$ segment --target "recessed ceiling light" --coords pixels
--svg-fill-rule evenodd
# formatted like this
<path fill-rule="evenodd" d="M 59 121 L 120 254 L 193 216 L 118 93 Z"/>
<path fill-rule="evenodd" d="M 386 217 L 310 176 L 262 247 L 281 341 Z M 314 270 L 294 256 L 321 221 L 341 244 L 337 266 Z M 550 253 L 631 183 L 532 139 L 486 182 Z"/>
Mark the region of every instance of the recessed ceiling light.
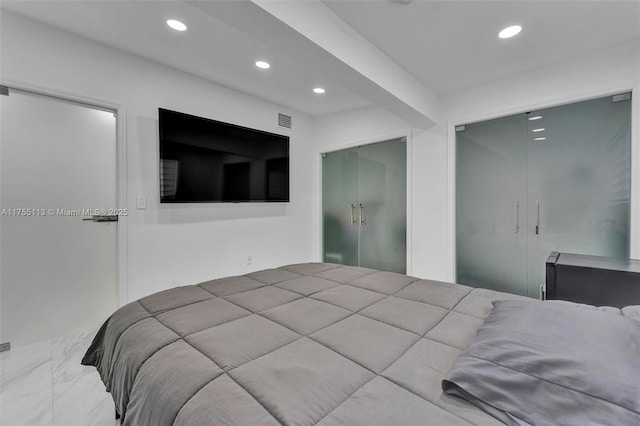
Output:
<path fill-rule="evenodd" d="M 168 26 L 177 31 L 185 31 L 187 30 L 187 26 L 182 22 L 174 19 L 170 19 L 166 21 L 166 22 Z"/>
<path fill-rule="evenodd" d="M 541 141 L 546 140 L 546 137 L 538 137 L 533 139 L 536 141 Z"/>
<path fill-rule="evenodd" d="M 313 89 L 313 92 L 317 94 L 322 94 L 326 92 L 324 88 L 318 87 L 317 87 Z"/>
<path fill-rule="evenodd" d="M 537 129 L 532 129 L 532 132 L 541 132 L 545 130 L 545 128 L 535 128 Z"/>
<path fill-rule="evenodd" d="M 518 25 L 512 25 L 514 26 L 510 26 L 503 29 L 499 32 L 498 36 L 503 39 L 510 38 L 518 34 L 522 29 L 522 27 Z"/>
<path fill-rule="evenodd" d="M 270 64 L 268 62 L 262 61 L 259 61 L 255 62 L 255 64 L 258 68 L 265 69 L 266 69 L 270 68 Z"/>
<path fill-rule="evenodd" d="M 543 117 L 539 115 L 537 116 L 533 116 L 528 119 L 531 121 L 538 120 L 543 118 Z"/>

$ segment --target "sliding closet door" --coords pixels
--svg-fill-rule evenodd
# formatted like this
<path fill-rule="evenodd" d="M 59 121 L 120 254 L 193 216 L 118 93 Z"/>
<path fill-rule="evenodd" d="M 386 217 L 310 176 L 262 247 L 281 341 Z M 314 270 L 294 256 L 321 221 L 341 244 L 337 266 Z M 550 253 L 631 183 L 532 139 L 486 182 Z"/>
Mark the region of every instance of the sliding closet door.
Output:
<path fill-rule="evenodd" d="M 521 142 L 527 128 L 526 120 L 523 114 L 467 125 L 465 129 L 457 132 L 456 220 L 457 283 L 489 288 L 523 295 L 527 295 L 527 258 L 526 235 L 527 211 L 526 174 L 527 160 L 526 145 Z"/>
<path fill-rule="evenodd" d="M 359 207 L 360 227 L 359 262 L 360 266 L 406 274 L 406 142 L 404 138 L 362 146 L 359 151 Z"/>
<path fill-rule="evenodd" d="M 545 261 L 551 251 L 629 258 L 630 187 L 631 181 L 631 101 L 613 102 L 612 96 L 603 98 L 537 111 L 530 113 L 527 122 L 529 215 L 532 219 L 528 230 L 529 240 L 529 295 L 533 296 L 537 291 L 537 286 L 545 281 Z"/>
<path fill-rule="evenodd" d="M 626 258 L 629 254 L 630 191 L 631 183 L 631 102 L 624 95 L 597 99 L 469 125 L 457 134 L 456 204 L 457 218 L 457 279 L 460 283 L 537 297 L 540 285 L 545 281 L 545 261 L 552 251 Z"/>
<path fill-rule="evenodd" d="M 358 266 L 358 259 L 359 218 L 358 193 L 358 148 L 327 153 L 323 155 L 322 164 L 323 236 L 323 260 L 327 262 Z"/>
<path fill-rule="evenodd" d="M 322 161 L 323 233 L 323 260 L 327 262 L 366 267 L 387 271 L 406 273 L 406 138 L 392 140 L 324 154 Z"/>

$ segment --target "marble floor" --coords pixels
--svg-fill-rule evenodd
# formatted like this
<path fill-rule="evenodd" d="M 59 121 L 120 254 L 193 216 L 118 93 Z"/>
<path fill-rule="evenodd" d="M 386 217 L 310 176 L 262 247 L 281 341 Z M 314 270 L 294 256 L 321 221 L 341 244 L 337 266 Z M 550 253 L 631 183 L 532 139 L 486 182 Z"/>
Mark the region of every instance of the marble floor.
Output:
<path fill-rule="evenodd" d="M 72 426 L 79 425 L 113 426 L 118 424 L 114 418 L 114 405 L 110 394 L 106 392 L 95 368 L 81 365 L 80 361 L 93 338 L 95 332 L 86 332 L 70 336 L 54 339 L 14 348 L 9 351 L 0 353 L 0 425 L 5 426 L 40 425 Z"/>

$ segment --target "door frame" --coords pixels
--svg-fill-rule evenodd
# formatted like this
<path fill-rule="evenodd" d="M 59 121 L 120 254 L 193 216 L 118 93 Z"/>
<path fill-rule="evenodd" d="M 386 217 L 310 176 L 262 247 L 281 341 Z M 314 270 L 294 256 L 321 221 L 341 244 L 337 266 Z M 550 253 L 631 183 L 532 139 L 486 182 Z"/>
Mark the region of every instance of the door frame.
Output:
<path fill-rule="evenodd" d="M 406 207 L 406 274 L 411 276 L 413 263 L 412 222 L 412 188 L 413 136 L 412 129 L 403 130 L 368 138 L 343 142 L 315 151 L 314 155 L 316 160 L 314 166 L 315 166 L 316 186 L 316 208 L 314 208 L 314 240 L 314 257 L 317 261 L 322 262 L 323 238 L 322 201 L 322 155 L 328 153 L 386 141 L 406 137 L 406 198 L 407 202 Z"/>
<path fill-rule="evenodd" d="M 116 115 L 116 209 L 122 209 L 127 208 L 127 168 L 126 145 L 126 121 L 127 115 L 126 106 L 122 103 L 111 100 L 98 99 L 79 94 L 62 91 L 38 85 L 10 79 L 3 79 L 0 84 L 10 89 L 19 90 L 62 100 L 99 108 L 115 111 Z M 127 228 L 128 216 L 119 216 L 116 234 L 116 274 L 118 307 L 127 304 Z"/>
<path fill-rule="evenodd" d="M 462 125 L 490 120 L 507 116 L 525 113 L 534 110 L 543 109 L 585 101 L 626 92 L 632 92 L 631 107 L 631 183 L 630 206 L 630 258 L 640 259 L 640 98 L 640 85 L 633 87 L 623 85 L 598 90 L 590 91 L 576 95 L 549 100 L 532 102 L 526 105 L 506 108 L 496 113 L 480 113 L 447 121 L 447 172 L 446 187 L 447 199 L 446 213 L 447 221 L 446 227 L 447 243 L 447 272 L 450 282 L 456 282 L 457 278 L 456 267 L 457 262 L 456 253 L 456 149 L 456 127 Z"/>

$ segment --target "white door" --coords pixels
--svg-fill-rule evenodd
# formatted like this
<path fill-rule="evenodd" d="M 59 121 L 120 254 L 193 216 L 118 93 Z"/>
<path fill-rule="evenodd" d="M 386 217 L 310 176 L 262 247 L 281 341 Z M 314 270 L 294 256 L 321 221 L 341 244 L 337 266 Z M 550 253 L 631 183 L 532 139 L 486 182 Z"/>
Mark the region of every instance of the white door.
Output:
<path fill-rule="evenodd" d="M 110 210 L 116 208 L 116 119 L 113 112 L 26 92 L 10 90 L 9 96 L 0 96 L 0 305 L 0 342 L 9 342 L 15 346 L 97 328 L 117 306 L 116 236 L 117 222 L 96 222 L 83 220 L 93 214 L 109 214 L 126 213 Z"/>

